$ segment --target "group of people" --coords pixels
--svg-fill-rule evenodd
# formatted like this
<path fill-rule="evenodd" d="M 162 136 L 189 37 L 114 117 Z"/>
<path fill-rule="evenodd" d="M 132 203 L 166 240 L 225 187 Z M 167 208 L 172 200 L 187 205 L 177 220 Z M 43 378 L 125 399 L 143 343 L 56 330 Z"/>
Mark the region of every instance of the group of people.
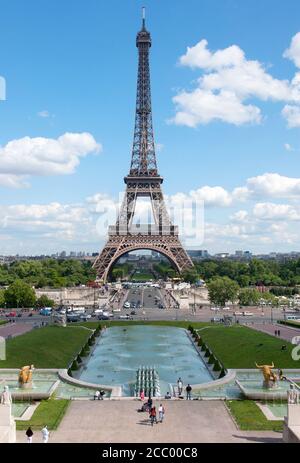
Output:
<path fill-rule="evenodd" d="M 49 439 L 49 431 L 47 427 L 47 425 L 46 425 L 41 429 L 43 443 L 47 443 Z M 32 443 L 34 434 L 31 427 L 29 426 L 25 433 L 27 438 L 27 443 Z"/>
<path fill-rule="evenodd" d="M 276 336 L 280 337 L 280 330 L 275 330 L 275 336 Z"/>
<path fill-rule="evenodd" d="M 146 403 L 144 403 L 139 411 L 144 412 L 148 412 L 151 424 L 152 427 L 154 423 L 158 423 L 158 422 L 162 423 L 164 419 L 165 413 L 165 408 L 162 403 L 159 405 L 158 410 L 158 420 L 157 417 L 157 412 L 156 408 L 153 404 L 153 400 L 152 399 L 150 395 Z M 140 399 L 143 401 L 145 397 L 144 392 L 145 391 L 141 391 L 140 394 Z"/>
<path fill-rule="evenodd" d="M 178 397 L 182 397 L 183 387 L 183 382 L 180 376 L 177 381 L 178 393 Z M 192 398 L 192 386 L 189 384 L 188 383 L 185 389 L 186 393 L 186 398 L 187 400 L 191 400 Z"/>
<path fill-rule="evenodd" d="M 103 390 L 96 390 L 94 394 L 94 400 L 103 400 L 105 393 L 105 391 Z"/>

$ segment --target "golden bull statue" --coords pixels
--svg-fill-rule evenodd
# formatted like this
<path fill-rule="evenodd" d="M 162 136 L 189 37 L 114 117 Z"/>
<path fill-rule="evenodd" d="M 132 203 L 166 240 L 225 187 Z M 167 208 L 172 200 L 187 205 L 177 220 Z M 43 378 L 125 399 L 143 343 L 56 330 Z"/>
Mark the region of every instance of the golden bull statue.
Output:
<path fill-rule="evenodd" d="M 278 379 L 276 375 L 272 370 L 273 367 L 274 369 L 274 364 L 272 361 L 272 365 L 259 365 L 256 363 L 255 363 L 257 368 L 261 370 L 264 377 L 264 386 L 267 387 L 271 387 L 275 385 L 277 380 Z"/>
<path fill-rule="evenodd" d="M 32 381 L 32 376 L 34 368 L 34 365 L 29 365 L 31 366 L 25 366 L 20 369 L 19 373 L 19 377 L 18 379 L 20 384 L 24 384 L 31 383 Z"/>

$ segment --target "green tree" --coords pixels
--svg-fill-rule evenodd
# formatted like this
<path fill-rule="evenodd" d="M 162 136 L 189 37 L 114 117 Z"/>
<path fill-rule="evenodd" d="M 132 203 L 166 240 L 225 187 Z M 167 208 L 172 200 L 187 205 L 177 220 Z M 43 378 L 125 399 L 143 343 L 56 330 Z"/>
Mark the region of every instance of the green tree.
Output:
<path fill-rule="evenodd" d="M 192 284 L 196 282 L 199 278 L 198 274 L 196 270 L 188 270 L 184 272 L 183 271 L 182 277 L 184 281 Z"/>
<path fill-rule="evenodd" d="M 35 292 L 33 288 L 28 284 L 20 280 L 16 280 L 5 290 L 4 295 L 5 301 L 8 307 L 17 307 L 15 308 L 24 307 L 31 307 L 35 306 L 36 300 Z"/>
<path fill-rule="evenodd" d="M 4 291 L 2 290 L 0 290 L 0 307 L 3 308 L 5 304 L 5 302 Z"/>
<path fill-rule="evenodd" d="M 261 297 L 261 294 L 256 290 L 254 289 L 244 288 L 240 290 L 239 295 L 239 301 L 240 305 L 247 306 L 253 305 L 257 305 L 257 304 Z"/>
<path fill-rule="evenodd" d="M 210 301 L 215 304 L 224 307 L 227 301 L 235 301 L 237 297 L 239 289 L 239 285 L 237 283 L 226 276 L 222 277 L 216 277 L 211 279 L 207 284 L 209 295 Z"/>
<path fill-rule="evenodd" d="M 52 299 L 51 299 L 46 295 L 42 295 L 37 299 L 36 303 L 36 307 L 40 308 L 45 307 L 52 307 L 55 305 L 55 301 Z"/>

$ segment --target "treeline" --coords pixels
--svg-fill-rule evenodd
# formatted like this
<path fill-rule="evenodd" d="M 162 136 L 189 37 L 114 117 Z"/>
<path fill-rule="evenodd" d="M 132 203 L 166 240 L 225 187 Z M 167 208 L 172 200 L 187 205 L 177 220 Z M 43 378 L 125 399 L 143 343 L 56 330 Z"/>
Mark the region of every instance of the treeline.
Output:
<path fill-rule="evenodd" d="M 21 280 L 36 288 L 47 287 L 55 287 L 55 288 L 76 286 L 81 284 L 85 284 L 89 281 L 94 280 L 96 275 L 94 270 L 92 268 L 92 264 L 88 261 L 83 261 L 70 259 L 66 260 L 46 259 L 37 261 L 35 260 L 30 260 L 15 262 L 9 265 L 5 264 L 0 266 L 0 286 L 7 286 L 17 280 Z"/>
<path fill-rule="evenodd" d="M 274 260 L 267 260 L 253 259 L 248 262 L 243 262 L 231 260 L 218 260 L 208 259 L 195 263 L 195 267 L 198 274 L 206 281 L 217 276 L 226 276 L 238 283 L 240 287 L 246 287 L 255 285 L 276 286 L 294 286 L 300 284 L 300 259 L 294 260 L 288 260 L 281 262 Z"/>

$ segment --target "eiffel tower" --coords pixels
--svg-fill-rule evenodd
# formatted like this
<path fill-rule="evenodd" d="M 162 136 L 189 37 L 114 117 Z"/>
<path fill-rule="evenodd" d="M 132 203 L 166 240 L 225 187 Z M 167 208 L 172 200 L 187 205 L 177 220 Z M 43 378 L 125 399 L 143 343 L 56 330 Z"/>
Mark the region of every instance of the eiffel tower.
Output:
<path fill-rule="evenodd" d="M 145 9 L 143 9 L 142 28 L 137 34 L 136 41 L 139 56 L 135 121 L 134 138 L 133 143 L 131 164 L 129 173 L 124 179 L 126 190 L 121 208 L 115 226 L 109 226 L 108 233 L 108 240 L 102 251 L 94 262 L 93 266 L 97 273 L 97 280 L 106 281 L 112 265 L 124 254 L 134 250 L 147 249 L 156 251 L 167 257 L 178 272 L 191 268 L 193 264 L 183 247 L 178 237 L 178 227 L 173 225 L 169 217 L 165 204 L 161 186 L 163 179 L 158 173 L 156 159 L 152 120 L 150 77 L 149 56 L 149 50 L 151 46 L 151 37 L 145 26 Z M 154 224 L 149 223 L 144 225 L 133 223 L 137 197 L 150 197 L 154 220 Z"/>

